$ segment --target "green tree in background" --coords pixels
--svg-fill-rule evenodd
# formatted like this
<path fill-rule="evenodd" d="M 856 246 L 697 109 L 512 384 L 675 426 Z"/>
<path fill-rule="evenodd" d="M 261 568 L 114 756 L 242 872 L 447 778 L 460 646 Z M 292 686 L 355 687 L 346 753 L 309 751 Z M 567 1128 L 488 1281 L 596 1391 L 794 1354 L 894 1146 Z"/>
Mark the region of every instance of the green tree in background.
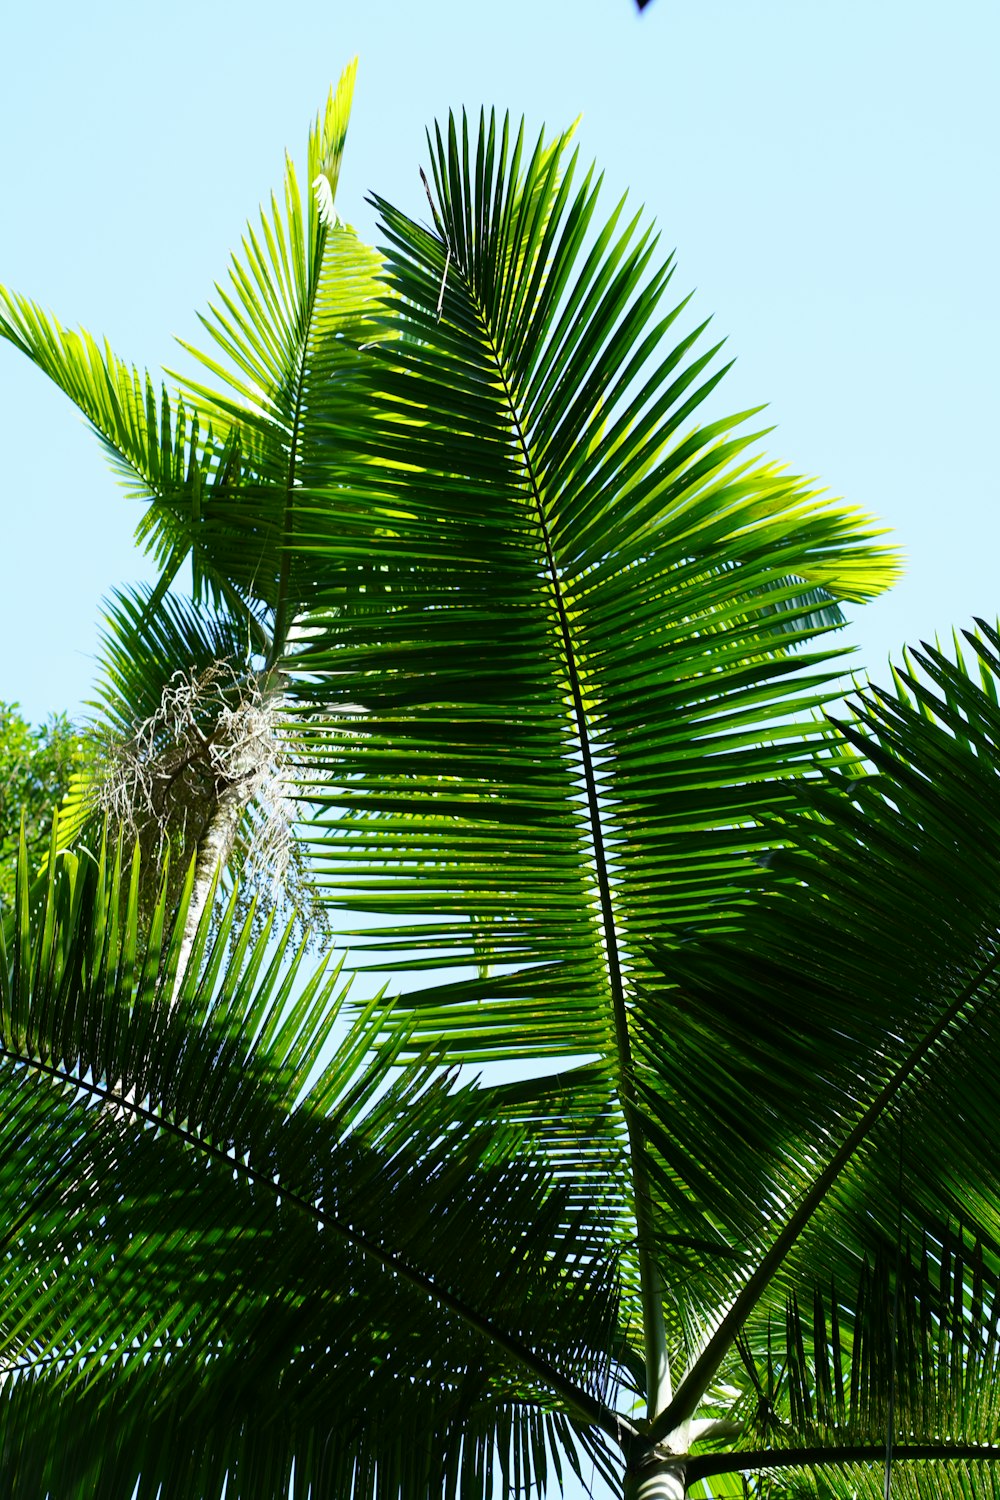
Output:
<path fill-rule="evenodd" d="M 20 298 L 3 293 L 0 332 L 81 406 L 144 510 L 138 534 L 163 569 L 159 585 L 112 602 L 99 696 L 112 755 L 74 815 L 77 844 L 36 884 L 24 857 L 0 966 L 0 1201 L 7 1230 L 0 1282 L 0 1474 L 17 1496 L 477 1496 L 593 1478 L 632 1498 L 993 1494 L 1000 1362 L 1000 1161 L 996 1160 L 1000 637 L 981 624 L 963 660 L 926 648 L 834 725 L 841 604 L 872 598 L 897 571 L 866 518 L 758 456 L 749 413 L 719 418 L 706 406 L 725 370 L 675 300 L 652 234 L 620 204 L 607 216 L 565 137 L 532 145 L 501 119 L 451 120 L 430 138 L 429 224 L 379 200 L 384 250 L 366 248 L 333 210 L 354 71 L 349 70 L 311 135 L 306 196 L 294 175 L 247 235 L 205 323 L 213 345 L 174 394 Z M 233 873 L 252 876 L 262 830 L 278 825 L 360 968 L 407 978 L 402 996 L 352 1005 L 332 958 L 308 979 L 293 923 L 279 935 L 266 886 L 244 917 Z M 131 844 L 174 847 L 181 826 L 191 868 L 144 885 Z M 190 563 L 194 597 L 173 591 Z"/>
<path fill-rule="evenodd" d="M 74 772 L 82 765 L 84 742 L 65 714 L 53 715 L 44 725 L 33 727 L 18 713 L 18 705 L 0 702 L 0 897 L 10 904 L 13 893 L 19 835 L 22 817 L 29 857 L 39 864 L 47 851 L 54 811 L 68 792 Z"/>

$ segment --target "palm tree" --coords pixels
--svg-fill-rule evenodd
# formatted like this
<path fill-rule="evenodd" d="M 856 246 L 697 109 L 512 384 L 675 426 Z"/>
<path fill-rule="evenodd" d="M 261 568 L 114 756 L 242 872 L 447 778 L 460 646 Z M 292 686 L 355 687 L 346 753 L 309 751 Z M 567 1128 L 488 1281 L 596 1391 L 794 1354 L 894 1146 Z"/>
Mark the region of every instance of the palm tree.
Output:
<path fill-rule="evenodd" d="M 265 768 L 258 755 L 252 765 L 216 732 L 251 701 L 279 721 L 297 625 L 324 574 L 315 550 L 334 520 L 314 506 L 314 494 L 338 485 L 331 450 L 356 420 L 357 348 L 381 336 L 371 324 L 379 259 L 335 214 L 334 203 L 354 84 L 353 64 L 317 118 L 308 142 L 309 197 L 303 204 L 293 163 L 288 162 L 282 214 L 275 203 L 246 234 L 244 264 L 234 259 L 230 284 L 205 322 L 230 366 L 224 372 L 211 355 L 199 355 L 206 367 L 227 380 L 227 392 L 202 401 L 197 384 L 174 396 L 85 334 L 67 330 L 35 304 L 5 292 L 0 296 L 0 332 L 55 381 L 89 418 L 131 496 L 148 503 L 136 535 L 162 569 L 155 589 L 118 595 L 112 600 L 100 703 L 104 727 L 151 773 L 174 774 L 183 735 L 173 734 L 162 704 L 181 674 L 193 680 L 215 671 L 214 689 L 193 715 L 193 732 L 208 742 L 185 787 L 175 785 L 184 818 L 196 811 L 186 845 L 197 852 L 196 880 L 188 918 L 188 950 L 214 879 L 240 852 L 237 831 Z M 167 593 L 187 563 L 193 586 L 190 602 Z M 177 832 L 166 814 L 161 833 Z"/>
<path fill-rule="evenodd" d="M 839 733 L 815 711 L 835 693 L 837 602 L 872 596 L 895 571 L 864 518 L 755 456 L 745 415 L 694 422 L 723 374 L 666 298 L 672 268 L 622 203 L 602 222 L 592 174 L 578 184 L 566 136 L 530 149 L 505 120 L 451 121 L 431 139 L 430 226 L 380 201 L 385 251 L 369 252 L 333 213 L 351 74 L 312 132 L 307 206 L 289 167 L 284 206 L 263 214 L 206 324 L 217 349 L 175 397 L 23 300 L 5 295 L 0 330 L 76 399 L 147 506 L 139 531 L 164 568 L 158 588 L 115 605 L 104 700 L 127 736 L 130 712 L 148 730 L 176 674 L 226 668 L 225 690 L 194 724 L 210 758 L 249 692 L 266 710 L 281 773 L 312 812 L 296 833 L 318 892 L 367 968 L 409 975 L 405 997 L 371 1003 L 341 1045 L 324 1047 L 345 1007 L 322 977 L 297 994 L 249 917 L 213 916 L 213 895 L 259 787 L 245 767 L 203 779 L 194 871 L 144 898 L 140 861 L 66 855 L 32 888 L 26 865 L 4 942 L 2 1183 L 10 1230 L 3 1317 L 4 1462 L 24 1494 L 164 1495 L 479 1494 L 593 1466 L 632 1496 L 859 1493 L 880 1453 L 899 1492 L 942 1494 L 941 1457 L 968 1494 L 967 1465 L 992 1457 L 997 1238 L 988 1142 L 972 1153 L 955 1120 L 990 1107 L 990 885 L 968 859 L 973 816 L 992 816 L 995 637 L 974 637 L 985 675 L 978 687 L 937 653 Z M 169 778 L 178 764 L 156 729 L 147 763 Z M 167 594 L 189 557 L 194 601 Z M 433 1070 L 444 1062 L 480 1077 L 458 1088 Z"/>

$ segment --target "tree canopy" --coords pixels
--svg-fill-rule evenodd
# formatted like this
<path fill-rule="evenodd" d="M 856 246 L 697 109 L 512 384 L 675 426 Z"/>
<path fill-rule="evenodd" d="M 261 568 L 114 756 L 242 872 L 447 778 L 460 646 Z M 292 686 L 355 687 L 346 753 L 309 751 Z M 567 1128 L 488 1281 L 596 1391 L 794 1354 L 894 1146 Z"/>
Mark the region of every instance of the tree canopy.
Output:
<path fill-rule="evenodd" d="M 1000 1207 L 990 1125 L 997 1106 L 995 846 L 1000 637 L 983 621 L 958 653 L 927 647 L 842 707 L 841 609 L 878 595 L 899 571 L 870 519 L 762 456 L 755 412 L 719 415 L 720 349 L 691 318 L 652 230 L 622 202 L 608 209 L 566 135 L 535 142 L 507 119 L 451 117 L 429 135 L 424 219 L 380 199 L 381 249 L 364 246 L 334 208 L 354 78 L 350 68 L 313 126 L 304 194 L 293 165 L 219 284 L 192 371 L 168 388 L 19 296 L 0 291 L 0 332 L 82 408 L 143 511 L 137 535 L 161 567 L 160 583 L 111 601 L 97 702 L 107 744 L 56 827 L 62 852 L 41 873 L 25 848 L 0 954 L 0 1199 L 8 1226 L 0 1303 L 0 1474 L 23 1496 L 475 1496 L 595 1473 L 630 1497 L 908 1495 L 994 1493 Z M 381 990 L 354 1003 L 339 954 L 308 958 L 296 925 L 316 908 Z M 300 872 L 288 926 L 277 931 L 273 828 Z"/>

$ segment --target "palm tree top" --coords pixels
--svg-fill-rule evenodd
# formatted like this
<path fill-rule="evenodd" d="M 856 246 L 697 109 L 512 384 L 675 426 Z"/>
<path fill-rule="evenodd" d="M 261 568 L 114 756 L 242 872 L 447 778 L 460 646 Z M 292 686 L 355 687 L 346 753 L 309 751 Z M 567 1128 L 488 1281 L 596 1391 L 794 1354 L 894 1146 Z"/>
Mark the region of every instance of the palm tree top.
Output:
<path fill-rule="evenodd" d="M 892 1391 L 898 1461 L 991 1458 L 997 1212 L 958 1120 L 985 1131 L 994 1093 L 989 1058 L 996 922 L 973 861 L 991 856 L 998 639 L 984 626 L 972 639 L 980 680 L 932 650 L 839 728 L 821 715 L 840 691 L 842 609 L 877 595 L 898 572 L 874 522 L 760 455 L 756 413 L 718 414 L 721 345 L 706 343 L 643 216 L 611 206 L 564 136 L 533 139 L 505 116 L 449 117 L 428 136 L 427 199 L 416 218 L 379 197 L 381 249 L 364 247 L 335 208 L 354 67 L 316 117 L 303 192 L 293 165 L 216 289 L 196 372 L 170 391 L 12 293 L 1 293 L 0 331 L 83 409 L 144 511 L 139 534 L 163 569 L 159 584 L 112 606 L 100 711 L 132 749 L 181 675 L 217 671 L 226 688 L 193 715 L 186 776 L 204 745 L 204 827 L 163 822 L 186 877 L 143 886 L 141 858 L 108 860 L 81 821 L 85 854 L 54 855 L 39 886 L 25 863 L 0 965 L 0 1086 L 9 1102 L 0 1180 L 13 1229 L 2 1329 L 10 1471 L 32 1486 L 220 1494 L 284 1493 L 294 1464 L 301 1493 L 460 1494 L 564 1462 L 673 1494 L 754 1467 L 795 1493 L 824 1465 L 834 1489 L 878 1448 Z M 325 970 L 298 991 L 250 916 L 215 898 L 241 857 L 260 787 L 234 749 L 233 715 L 256 693 L 281 783 L 303 810 L 294 835 L 303 870 L 362 969 L 407 975 L 406 994 L 352 1010 Z M 90 1433 L 93 1464 L 39 1441 L 54 1407 Z M 181 777 L 179 757 L 150 731 L 146 779 Z M 482 1075 L 457 1089 L 441 1066 Z M 190 560 L 194 598 L 175 592 Z"/>

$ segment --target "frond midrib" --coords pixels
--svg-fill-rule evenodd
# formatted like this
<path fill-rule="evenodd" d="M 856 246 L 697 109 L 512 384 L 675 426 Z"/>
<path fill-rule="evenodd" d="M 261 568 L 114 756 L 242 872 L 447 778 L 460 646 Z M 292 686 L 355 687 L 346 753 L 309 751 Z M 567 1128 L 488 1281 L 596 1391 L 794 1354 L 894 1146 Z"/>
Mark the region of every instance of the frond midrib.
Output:
<path fill-rule="evenodd" d="M 729 1452 L 698 1455 L 686 1461 L 686 1479 L 689 1484 L 714 1476 L 737 1472 L 830 1465 L 862 1463 L 884 1463 L 886 1445 L 874 1443 L 847 1443 L 841 1444 L 764 1449 L 735 1449 Z M 934 1462 L 964 1460 L 976 1462 L 1000 1461 L 1000 1445 L 940 1441 L 923 1443 L 915 1441 L 893 1445 L 893 1460 L 903 1463 L 926 1461 Z"/>
<path fill-rule="evenodd" d="M 307 363 L 320 279 L 320 268 L 328 237 L 326 226 L 319 222 L 315 250 L 310 262 L 310 281 L 302 323 L 295 379 L 295 389 L 289 435 L 289 455 L 280 541 L 281 554 L 272 639 L 265 670 L 271 671 L 283 655 L 288 628 L 288 599 L 292 561 L 291 541 L 295 516 L 294 493 L 300 446 L 304 429 L 303 408 Z"/>
<path fill-rule="evenodd" d="M 615 910 L 589 728 L 563 584 L 556 561 L 537 472 L 507 373 L 484 309 L 469 278 L 464 277 L 469 297 L 481 323 L 483 336 L 496 371 L 529 484 L 544 549 L 549 582 L 556 607 L 563 655 L 570 688 L 577 741 L 583 770 L 588 824 L 598 888 L 605 965 L 613 1020 L 617 1089 L 627 1129 L 643 1315 L 649 1413 L 652 1418 L 670 1394 L 666 1341 L 659 1276 L 652 1249 L 654 1243 L 653 1200 L 645 1162 L 646 1149 L 633 1082 L 633 1060 Z"/>

